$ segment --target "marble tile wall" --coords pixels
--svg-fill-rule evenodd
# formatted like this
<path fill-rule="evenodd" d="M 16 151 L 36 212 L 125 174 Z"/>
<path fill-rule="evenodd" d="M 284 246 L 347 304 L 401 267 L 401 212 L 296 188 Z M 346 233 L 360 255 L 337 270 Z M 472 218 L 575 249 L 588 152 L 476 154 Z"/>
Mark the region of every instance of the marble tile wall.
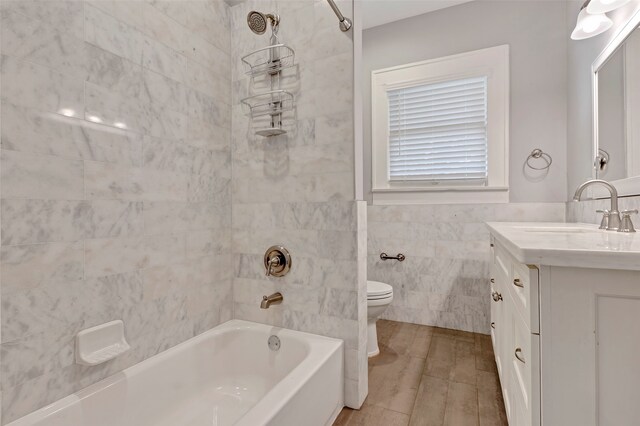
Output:
<path fill-rule="evenodd" d="M 1 376 L 3 424 L 166 349 L 232 317 L 231 222 L 231 51 L 228 8 L 221 0 L 167 1 L 61 1 L 1 0 L 1 10 L 1 232 Z M 79 330 L 115 319 L 123 319 L 132 350 L 120 358 L 97 367 L 83 367 L 74 363 L 74 336 Z"/>
<path fill-rule="evenodd" d="M 566 221 L 577 223 L 590 223 L 599 224 L 603 216 L 595 211 L 597 210 L 610 209 L 610 199 L 602 199 L 600 200 L 587 200 L 578 202 L 570 201 L 566 203 Z M 623 197 L 619 198 L 619 211 L 623 210 L 640 209 L 640 196 L 632 196 L 630 197 Z M 636 229 L 640 229 L 640 218 L 636 215 L 632 215 L 632 220 Z"/>
<path fill-rule="evenodd" d="M 382 317 L 391 320 L 414 323 L 488 334 L 490 313 L 489 292 L 489 233 L 484 221 L 549 221 L 564 222 L 566 206 L 562 203 L 512 203 L 508 204 L 439 205 L 396 205 L 390 206 L 368 205 L 368 279 L 386 282 L 394 288 L 394 300 Z M 405 262 L 383 261 L 378 257 L 382 251 L 392 255 L 403 253 L 406 257 Z"/>
<path fill-rule="evenodd" d="M 347 405 L 358 408 L 364 400 L 367 390 L 365 259 L 366 231 L 366 205 L 354 201 L 353 44 L 350 33 L 341 33 L 331 8 L 323 1 L 252 0 L 231 7 L 233 89 L 232 159 L 233 169 L 233 252 L 236 259 L 234 275 L 234 317 L 345 339 L 345 396 Z M 240 57 L 269 43 L 270 29 L 262 37 L 251 32 L 246 23 L 247 12 L 254 10 L 280 14 L 279 38 L 295 50 L 297 66 L 283 72 L 280 86 L 295 94 L 296 112 L 284 116 L 286 135 L 267 138 L 253 134 L 264 122 L 248 120 L 240 104 L 240 98 L 270 89 L 269 81 L 262 78 L 249 79 L 245 74 Z M 288 276 L 281 278 L 266 277 L 263 262 L 264 250 L 275 244 L 282 244 L 291 251 L 294 266 Z M 284 303 L 266 310 L 259 309 L 261 296 L 277 291 L 284 293 Z M 340 2 L 343 11 L 352 11 L 352 1 Z"/>

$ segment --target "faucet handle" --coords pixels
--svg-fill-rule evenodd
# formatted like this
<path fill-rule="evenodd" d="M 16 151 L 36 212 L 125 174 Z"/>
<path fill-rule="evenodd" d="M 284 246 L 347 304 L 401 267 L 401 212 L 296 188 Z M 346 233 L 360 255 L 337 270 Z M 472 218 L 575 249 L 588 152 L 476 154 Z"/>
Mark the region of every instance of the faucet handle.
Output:
<path fill-rule="evenodd" d="M 280 259 L 277 255 L 273 255 L 267 260 L 266 275 L 268 277 L 273 275 L 274 269 L 280 266 Z"/>
<path fill-rule="evenodd" d="M 635 209 L 625 210 L 621 211 L 621 224 L 618 230 L 618 232 L 632 233 L 636 232 L 631 219 L 631 214 L 637 214 L 639 210 Z"/>
<path fill-rule="evenodd" d="M 264 259 L 264 266 L 266 270 L 266 276 L 281 277 L 287 274 L 291 267 L 291 257 L 287 249 L 282 246 L 277 245 L 271 247 L 265 252 Z"/>
<path fill-rule="evenodd" d="M 599 209 L 595 211 L 597 212 L 595 213 L 603 213 L 603 215 L 601 223 L 599 227 L 599 229 L 607 229 L 609 225 L 609 220 L 611 212 L 607 209 Z"/>

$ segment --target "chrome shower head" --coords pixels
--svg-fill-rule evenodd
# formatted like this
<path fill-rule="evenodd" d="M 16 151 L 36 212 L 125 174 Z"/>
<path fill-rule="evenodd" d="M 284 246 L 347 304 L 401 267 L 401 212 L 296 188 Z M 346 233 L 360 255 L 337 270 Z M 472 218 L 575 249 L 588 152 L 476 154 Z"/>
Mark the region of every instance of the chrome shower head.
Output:
<path fill-rule="evenodd" d="M 251 11 L 247 16 L 247 22 L 250 29 L 256 34 L 261 35 L 266 32 L 267 26 L 268 21 L 271 21 L 272 28 L 276 28 L 279 23 L 279 16 L 271 14 L 264 14 L 260 12 L 256 11 Z"/>
<path fill-rule="evenodd" d="M 266 16 L 262 13 L 255 11 L 251 11 L 247 17 L 247 22 L 250 29 L 256 34 L 260 35 L 264 34 L 267 28 L 267 20 Z"/>

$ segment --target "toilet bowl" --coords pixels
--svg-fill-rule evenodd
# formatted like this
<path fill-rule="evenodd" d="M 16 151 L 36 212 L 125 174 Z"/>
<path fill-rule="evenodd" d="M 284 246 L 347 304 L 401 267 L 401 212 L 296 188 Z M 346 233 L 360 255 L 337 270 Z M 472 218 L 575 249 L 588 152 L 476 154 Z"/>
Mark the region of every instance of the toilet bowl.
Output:
<path fill-rule="evenodd" d="M 388 284 L 376 281 L 367 281 L 367 305 L 368 337 L 367 348 L 368 356 L 371 357 L 378 355 L 380 351 L 379 352 L 376 326 L 376 322 L 379 317 L 386 309 L 393 299 L 393 288 Z"/>

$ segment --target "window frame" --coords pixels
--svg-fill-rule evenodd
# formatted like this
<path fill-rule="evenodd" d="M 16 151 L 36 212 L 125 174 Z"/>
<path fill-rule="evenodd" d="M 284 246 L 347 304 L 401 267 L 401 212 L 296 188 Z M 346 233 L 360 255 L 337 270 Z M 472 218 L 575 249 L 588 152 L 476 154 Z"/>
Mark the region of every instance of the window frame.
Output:
<path fill-rule="evenodd" d="M 509 45 L 503 45 L 494 47 L 372 71 L 371 75 L 372 111 L 372 190 L 374 204 L 469 202 L 508 202 L 509 142 Z M 443 184 L 426 181 L 391 182 L 389 178 L 389 109 L 387 91 L 398 88 L 480 76 L 487 76 L 487 107 L 488 175 L 486 185 L 470 185 L 463 182 Z"/>

